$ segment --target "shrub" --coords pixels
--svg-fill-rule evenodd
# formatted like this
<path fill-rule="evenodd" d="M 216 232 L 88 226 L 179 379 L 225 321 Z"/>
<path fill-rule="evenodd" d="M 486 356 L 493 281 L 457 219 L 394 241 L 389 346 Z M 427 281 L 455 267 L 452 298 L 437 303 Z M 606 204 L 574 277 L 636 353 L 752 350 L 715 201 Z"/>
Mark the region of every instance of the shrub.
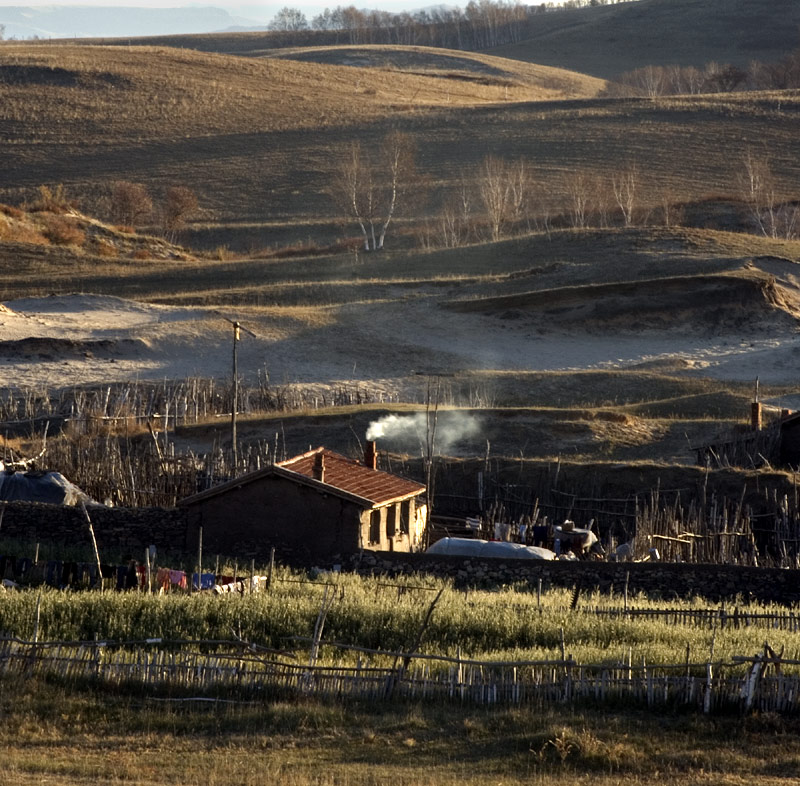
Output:
<path fill-rule="evenodd" d="M 178 230 L 185 226 L 187 220 L 198 211 L 198 201 L 196 195 L 188 188 L 181 186 L 173 186 L 167 189 L 161 216 L 163 232 L 173 240 Z"/>
<path fill-rule="evenodd" d="M 39 187 L 39 196 L 29 207 L 30 211 L 37 212 L 64 213 L 70 209 L 72 205 L 67 198 L 63 184 L 59 184 L 52 189 L 44 184 Z"/>
<path fill-rule="evenodd" d="M 3 204 L 0 204 L 0 213 L 15 219 L 21 219 L 25 216 L 25 212 L 19 208 Z"/>
<path fill-rule="evenodd" d="M 50 215 L 45 217 L 43 232 L 46 238 L 51 242 L 57 245 L 68 246 L 82 246 L 85 241 L 85 234 L 71 221 L 63 217 Z"/>
<path fill-rule="evenodd" d="M 152 200 L 146 188 L 141 184 L 124 181 L 117 181 L 112 185 L 111 202 L 111 210 L 115 222 L 129 226 L 138 226 L 151 216 L 153 207 Z"/>
<path fill-rule="evenodd" d="M 8 242 L 13 242 L 40 245 L 50 245 L 49 239 L 36 229 L 28 224 L 21 224 L 14 226 L 10 226 L 9 231 L 5 239 Z"/>

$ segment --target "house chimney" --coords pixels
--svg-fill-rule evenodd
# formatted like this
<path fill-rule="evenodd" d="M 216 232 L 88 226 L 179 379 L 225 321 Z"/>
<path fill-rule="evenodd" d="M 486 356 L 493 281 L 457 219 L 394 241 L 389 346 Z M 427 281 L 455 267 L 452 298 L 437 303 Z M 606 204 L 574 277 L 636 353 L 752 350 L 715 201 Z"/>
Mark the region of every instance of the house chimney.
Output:
<path fill-rule="evenodd" d="M 753 431 L 760 431 L 762 428 L 762 407 L 761 402 L 755 401 L 751 403 L 751 427 Z"/>
<path fill-rule="evenodd" d="M 377 469 L 377 455 L 376 442 L 368 440 L 365 445 L 364 464 L 369 468 L 375 470 Z"/>
<path fill-rule="evenodd" d="M 314 479 L 324 483 L 325 475 L 324 456 L 322 452 L 315 454 L 312 471 Z"/>

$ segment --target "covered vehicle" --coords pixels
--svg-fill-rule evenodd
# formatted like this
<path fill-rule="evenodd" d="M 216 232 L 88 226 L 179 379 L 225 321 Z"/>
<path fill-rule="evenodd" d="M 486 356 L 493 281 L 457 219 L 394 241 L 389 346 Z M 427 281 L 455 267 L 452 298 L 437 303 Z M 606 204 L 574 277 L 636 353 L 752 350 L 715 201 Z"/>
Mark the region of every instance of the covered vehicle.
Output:
<path fill-rule="evenodd" d="M 556 556 L 554 551 L 541 547 L 527 546 L 522 544 L 502 541 L 489 541 L 477 539 L 446 537 L 436 542 L 426 550 L 425 554 L 436 555 L 482 558 L 544 560 L 554 560 Z"/>

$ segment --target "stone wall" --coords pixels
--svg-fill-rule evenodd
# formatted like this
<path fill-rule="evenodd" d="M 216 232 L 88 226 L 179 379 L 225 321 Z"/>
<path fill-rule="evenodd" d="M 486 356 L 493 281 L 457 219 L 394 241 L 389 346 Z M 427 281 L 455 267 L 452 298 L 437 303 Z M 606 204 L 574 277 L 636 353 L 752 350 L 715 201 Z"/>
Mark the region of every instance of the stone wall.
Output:
<path fill-rule="evenodd" d="M 669 600 L 676 597 L 702 596 L 713 601 L 735 601 L 738 597 L 787 604 L 800 603 L 800 571 L 723 565 L 659 563 L 552 562 L 497 559 L 486 560 L 416 554 L 365 551 L 349 558 L 340 556 L 316 564 L 326 568 L 337 562 L 362 574 L 395 575 L 421 573 L 450 578 L 459 586 L 484 587 L 523 582 L 535 588 L 540 578 L 544 587 L 580 587 L 587 592 L 596 589 L 622 594 L 627 575 L 629 593 L 646 592 Z M 193 553 L 193 545 L 187 542 L 188 525 L 186 510 L 153 508 L 90 508 L 90 514 L 101 554 L 105 551 L 137 557 L 150 544 L 156 545 L 160 553 Z M 85 519 L 80 509 L 34 503 L 4 503 L 0 536 L 32 542 L 77 545 L 90 543 Z"/>
<path fill-rule="evenodd" d="M 178 509 L 148 508 L 112 508 L 88 507 L 100 553 L 107 551 L 138 556 L 148 545 L 155 544 L 160 552 L 169 553 L 185 552 L 187 548 L 187 523 L 185 511 Z M 24 541 L 77 546 L 91 543 L 86 520 L 81 508 L 24 502 L 2 503 L 3 518 L 0 527 L 0 536 Z"/>
<path fill-rule="evenodd" d="M 451 578 L 458 587 L 487 587 L 505 584 L 526 583 L 535 588 L 541 578 L 543 587 L 579 587 L 587 592 L 596 589 L 622 595 L 627 577 L 629 594 L 644 592 L 667 600 L 697 595 L 713 601 L 759 600 L 787 604 L 800 603 L 800 571 L 723 565 L 651 562 L 639 563 L 576 562 L 491 559 L 482 560 L 453 557 L 366 552 L 353 558 L 348 566 L 362 574 L 383 574 L 393 576 L 412 573 L 420 573 Z"/>

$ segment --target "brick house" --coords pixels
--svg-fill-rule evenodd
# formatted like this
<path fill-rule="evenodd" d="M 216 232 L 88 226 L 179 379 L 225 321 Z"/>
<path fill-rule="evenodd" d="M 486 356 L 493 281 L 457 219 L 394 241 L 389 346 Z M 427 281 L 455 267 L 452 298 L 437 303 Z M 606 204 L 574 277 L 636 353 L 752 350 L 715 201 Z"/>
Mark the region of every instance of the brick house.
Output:
<path fill-rule="evenodd" d="M 204 552 L 230 555 L 267 556 L 272 546 L 283 557 L 316 558 L 353 553 L 362 549 L 409 552 L 421 547 L 426 521 L 425 487 L 418 483 L 377 469 L 377 454 L 374 442 L 368 442 L 363 463 L 321 447 L 258 471 L 250 473 L 181 500 L 178 505 L 187 510 L 189 543 L 197 543 L 199 530 L 202 526 Z"/>

